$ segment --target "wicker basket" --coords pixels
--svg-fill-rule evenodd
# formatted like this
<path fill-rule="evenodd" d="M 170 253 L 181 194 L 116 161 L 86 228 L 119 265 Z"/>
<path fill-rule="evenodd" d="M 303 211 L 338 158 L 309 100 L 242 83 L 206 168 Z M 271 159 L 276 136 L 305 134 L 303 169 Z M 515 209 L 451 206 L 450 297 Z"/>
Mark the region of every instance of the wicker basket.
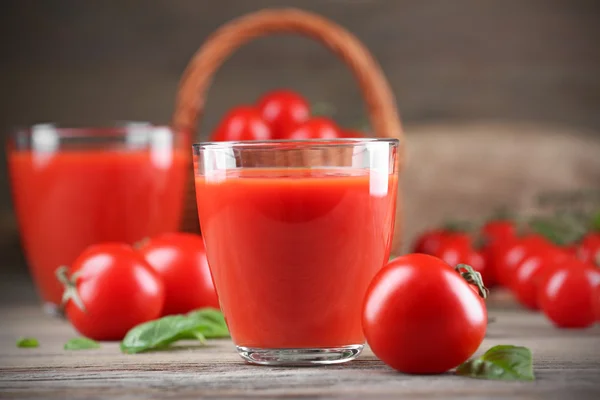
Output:
<path fill-rule="evenodd" d="M 397 138 L 402 140 L 398 157 L 398 168 L 401 173 L 404 162 L 404 150 L 403 135 L 393 93 L 379 66 L 370 53 L 356 37 L 340 26 L 316 14 L 296 9 L 268 9 L 249 14 L 233 20 L 223 25 L 210 36 L 191 60 L 181 79 L 173 122 L 175 129 L 191 133 L 193 138 L 204 110 L 206 95 L 215 72 L 222 64 L 237 48 L 255 38 L 273 34 L 297 34 L 313 38 L 323 44 L 344 61 L 353 73 L 360 86 L 366 105 L 374 134 L 379 137 Z M 199 228 L 192 175 L 187 191 L 182 230 L 192 232 L 199 232 Z M 398 249 L 401 241 L 402 223 L 402 198 L 398 195 L 398 200 L 394 244 L 394 249 Z"/>

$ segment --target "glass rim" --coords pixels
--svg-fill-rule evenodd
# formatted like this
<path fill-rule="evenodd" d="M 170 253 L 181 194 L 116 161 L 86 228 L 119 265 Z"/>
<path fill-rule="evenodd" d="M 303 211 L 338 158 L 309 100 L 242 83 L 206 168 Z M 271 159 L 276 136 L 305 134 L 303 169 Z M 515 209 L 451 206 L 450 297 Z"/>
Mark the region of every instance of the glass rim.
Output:
<path fill-rule="evenodd" d="M 31 136 L 35 134 L 37 129 L 50 129 L 54 135 L 65 138 L 80 139 L 104 137 L 119 137 L 131 134 L 131 129 L 138 129 L 142 132 L 150 133 L 155 130 L 167 130 L 174 135 L 183 135 L 184 131 L 179 131 L 170 125 L 162 124 L 154 124 L 147 122 L 124 122 L 123 124 L 88 126 L 63 126 L 51 123 L 41 123 L 28 126 L 23 126 L 14 128 L 8 133 L 7 138 L 14 139 L 23 135 Z"/>
<path fill-rule="evenodd" d="M 262 140 L 240 141 L 210 141 L 200 142 L 192 144 L 193 150 L 208 149 L 224 149 L 228 148 L 257 149 L 283 149 L 280 145 L 289 145 L 308 148 L 313 147 L 347 147 L 357 145 L 372 143 L 388 143 L 394 146 L 399 146 L 400 140 L 396 138 L 336 138 L 334 139 L 282 139 Z"/>

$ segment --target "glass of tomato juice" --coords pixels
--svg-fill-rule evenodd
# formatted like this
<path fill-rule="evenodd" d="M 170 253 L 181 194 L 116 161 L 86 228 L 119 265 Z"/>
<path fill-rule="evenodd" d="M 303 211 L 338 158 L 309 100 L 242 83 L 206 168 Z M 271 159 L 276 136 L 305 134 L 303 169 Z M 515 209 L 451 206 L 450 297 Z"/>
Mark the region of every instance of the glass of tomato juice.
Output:
<path fill-rule="evenodd" d="M 174 132 L 168 127 L 139 123 L 109 128 L 58 128 L 50 124 L 38 125 L 14 132 L 8 139 L 7 156 L 14 205 L 22 242 L 30 271 L 46 309 L 54 313 L 61 301 L 63 288 L 54 275 L 60 265 L 69 265 L 87 246 L 101 242 L 114 241 L 132 243 L 159 233 L 177 230 L 182 212 L 186 178 L 190 163 L 189 140 L 184 134 Z"/>
<path fill-rule="evenodd" d="M 302 365 L 339 363 L 355 359 L 363 349 L 364 339 L 361 323 L 361 309 L 365 292 L 374 275 L 388 261 L 392 242 L 398 181 L 397 154 L 399 143 L 397 139 L 338 139 L 334 140 L 299 140 L 200 143 L 193 146 L 195 181 L 199 218 L 209 263 L 219 299 L 238 352 L 247 362 L 264 365 Z"/>

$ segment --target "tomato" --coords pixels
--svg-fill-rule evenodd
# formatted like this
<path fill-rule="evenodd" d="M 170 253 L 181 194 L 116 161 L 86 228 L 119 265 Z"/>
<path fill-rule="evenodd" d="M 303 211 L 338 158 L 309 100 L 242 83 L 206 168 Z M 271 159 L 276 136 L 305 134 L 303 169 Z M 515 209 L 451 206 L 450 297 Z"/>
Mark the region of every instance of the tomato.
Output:
<path fill-rule="evenodd" d="M 513 222 L 508 220 L 491 220 L 484 224 L 481 230 L 481 234 L 484 239 L 489 242 L 510 240 L 512 238 L 516 237 L 516 228 Z"/>
<path fill-rule="evenodd" d="M 481 252 L 474 249 L 471 238 L 467 233 L 447 233 L 436 251 L 433 255 L 441 259 L 452 267 L 458 264 L 467 264 L 471 266 L 482 275 L 483 281 L 487 287 L 491 287 L 495 282 L 495 277 L 489 272 L 491 272 L 486 266 L 484 258 Z"/>
<path fill-rule="evenodd" d="M 482 297 L 450 266 L 438 258 L 423 254 L 410 254 L 394 259 L 379 271 L 368 288 L 363 307 L 363 328 L 367 341 L 375 355 L 391 367 L 405 373 L 424 374 L 442 373 L 457 366 L 466 360 L 478 349 L 485 335 L 487 322 L 487 311 Z"/>
<path fill-rule="evenodd" d="M 165 303 L 162 314 L 165 315 L 186 313 L 192 310 L 204 307 L 220 308 L 207 260 L 205 248 L 202 238 L 197 235 L 186 233 L 170 233 L 154 237 L 140 246 L 139 252 L 162 279 L 165 286 Z"/>
<path fill-rule="evenodd" d="M 600 286 L 596 288 L 592 301 L 595 308 L 595 313 L 596 319 L 599 323 L 600 321 Z"/>
<path fill-rule="evenodd" d="M 524 306 L 535 311 L 539 308 L 537 302 L 537 288 L 540 278 L 546 270 L 554 265 L 572 257 L 562 249 L 551 246 L 546 248 L 532 250 L 517 265 L 511 285 L 511 288 L 518 301 Z"/>
<path fill-rule="evenodd" d="M 503 286 L 510 287 L 516 268 L 526 255 L 539 250 L 547 248 L 550 244 L 542 236 L 535 234 L 531 234 L 508 242 L 508 244 L 499 250 L 496 260 L 495 270 L 497 279 Z"/>
<path fill-rule="evenodd" d="M 339 138 L 341 134 L 340 130 L 336 124 L 330 119 L 323 117 L 314 117 L 302 123 L 289 131 L 286 136 L 287 138 L 296 140 L 315 139 L 332 139 Z"/>
<path fill-rule="evenodd" d="M 538 288 L 537 299 L 540 308 L 549 319 L 558 327 L 573 328 L 584 328 L 592 325 L 596 320 L 594 298 L 600 285 L 600 270 L 592 265 L 572 257 L 565 261 L 557 264 L 543 274 Z"/>
<path fill-rule="evenodd" d="M 345 138 L 364 138 L 365 136 L 363 133 L 356 130 L 351 130 L 345 129 L 340 133 L 340 137 Z"/>
<path fill-rule="evenodd" d="M 281 89 L 268 92 L 259 99 L 257 106 L 263 118 L 270 126 L 274 139 L 280 139 L 285 138 L 286 133 L 310 118 L 310 107 L 307 101 L 300 95 L 294 91 Z"/>
<path fill-rule="evenodd" d="M 600 233 L 596 232 L 591 232 L 586 235 L 583 239 L 579 248 L 579 257 L 584 261 L 595 264 L 600 266 Z"/>
<path fill-rule="evenodd" d="M 89 247 L 77 258 L 68 270 L 62 268 L 57 271 L 58 278 L 65 286 L 65 313 L 67 318 L 79 333 L 94 340 L 121 340 L 129 330 L 138 324 L 158 318 L 161 314 L 165 298 L 164 286 L 159 276 L 131 246 L 119 243 L 106 243 Z"/>
<path fill-rule="evenodd" d="M 271 130 L 269 126 L 262 116 L 259 110 L 250 106 L 239 106 L 230 110 L 219 123 L 211 139 L 213 141 L 234 141 L 257 140 L 266 140 L 272 138 Z"/>
<path fill-rule="evenodd" d="M 435 230 L 430 230 L 423 233 L 417 238 L 413 246 L 413 253 L 422 253 L 432 255 L 436 254 L 438 250 L 440 245 L 448 233 L 448 231 L 443 229 L 433 229 Z"/>

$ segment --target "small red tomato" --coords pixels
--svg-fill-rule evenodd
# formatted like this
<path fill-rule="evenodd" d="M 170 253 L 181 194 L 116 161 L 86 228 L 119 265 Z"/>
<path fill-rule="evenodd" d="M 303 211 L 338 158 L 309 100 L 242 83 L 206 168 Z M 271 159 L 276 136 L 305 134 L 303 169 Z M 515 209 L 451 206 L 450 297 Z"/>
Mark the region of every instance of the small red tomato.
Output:
<path fill-rule="evenodd" d="M 139 324 L 159 317 L 165 300 L 164 287 L 159 276 L 131 246 L 118 243 L 106 243 L 89 247 L 77 258 L 68 270 L 62 268 L 57 271 L 58 278 L 65 286 L 65 295 L 67 299 L 65 306 L 65 315 L 78 332 L 87 337 L 96 340 L 121 340 L 130 329 Z"/>
<path fill-rule="evenodd" d="M 600 322 L 600 286 L 596 288 L 594 295 L 593 300 L 592 299 L 595 309 L 596 320 L 599 322 Z"/>
<path fill-rule="evenodd" d="M 340 137 L 345 138 L 364 138 L 365 136 L 364 134 L 358 131 L 354 130 L 346 130 L 348 129 L 341 131 L 340 136 Z"/>
<path fill-rule="evenodd" d="M 578 255 L 583 261 L 591 263 L 600 266 L 600 233 L 596 232 L 591 232 L 586 235 L 583 239 L 579 248 Z"/>
<path fill-rule="evenodd" d="M 448 235 L 448 231 L 443 229 L 433 229 L 435 230 L 430 230 L 423 233 L 417 238 L 413 246 L 413 253 L 420 253 L 432 255 L 435 255 L 444 239 Z"/>
<path fill-rule="evenodd" d="M 546 247 L 548 248 L 535 250 L 526 255 L 520 263 L 516 267 L 513 279 L 511 283 L 511 288 L 518 301 L 524 306 L 532 310 L 536 310 L 539 308 L 537 302 L 537 289 L 539 281 L 545 270 L 552 268 L 554 264 L 562 262 L 571 257 L 561 249 L 551 246 Z"/>
<path fill-rule="evenodd" d="M 511 287 L 511 283 L 513 279 L 516 268 L 526 255 L 549 247 L 548 241 L 541 236 L 536 234 L 532 234 L 517 239 L 508 243 L 510 244 L 502 250 L 500 256 L 496 260 L 496 276 L 498 281 L 505 287 Z"/>
<path fill-rule="evenodd" d="M 334 139 L 340 137 L 340 131 L 337 125 L 330 119 L 323 117 L 316 117 L 310 119 L 290 130 L 285 136 L 289 139 L 299 140 L 312 139 Z"/>
<path fill-rule="evenodd" d="M 230 110 L 220 122 L 211 138 L 212 141 L 235 141 L 258 140 L 267 140 L 272 138 L 271 129 L 261 115 L 260 111 L 253 107 L 249 106 L 239 106 Z"/>
<path fill-rule="evenodd" d="M 391 367 L 405 373 L 422 374 L 442 373 L 457 366 L 466 360 L 478 349 L 485 335 L 487 322 L 487 312 L 483 299 L 460 274 L 443 261 L 433 256 L 422 254 L 411 254 L 394 259 L 381 269 L 370 284 L 365 299 L 362 318 L 365 337 L 375 355 Z"/>
<path fill-rule="evenodd" d="M 509 240 L 512 238 L 516 237 L 516 227 L 512 221 L 504 220 L 490 220 L 482 227 L 481 232 L 482 237 L 488 242 L 503 241 Z"/>
<path fill-rule="evenodd" d="M 307 101 L 300 95 L 294 91 L 281 89 L 268 92 L 259 99 L 257 106 L 263 118 L 270 126 L 274 139 L 280 139 L 285 138 L 286 133 L 300 124 L 310 118 L 310 107 Z"/>
<path fill-rule="evenodd" d="M 596 320 L 594 298 L 600 284 L 600 270 L 595 267 L 580 260 L 570 258 L 565 261 L 557 264 L 544 273 L 540 280 L 537 296 L 537 300 L 541 310 L 557 327 L 572 328 L 584 328 L 592 325 Z"/>
<path fill-rule="evenodd" d="M 445 262 L 451 266 L 455 266 L 459 264 L 468 264 L 481 274 L 484 284 L 488 287 L 494 286 L 495 278 L 485 264 L 485 260 L 481 252 L 477 250 L 473 247 L 472 240 L 469 234 L 454 232 L 445 234 L 444 240 L 440 244 L 436 252 L 432 254 Z"/>
<path fill-rule="evenodd" d="M 200 308 L 206 307 L 219 308 L 219 304 L 207 260 L 204 243 L 200 236 L 186 233 L 168 233 L 153 238 L 143 244 L 138 250 L 151 267 L 156 271 L 163 281 L 165 286 L 165 302 L 162 315 L 181 314 Z"/>

